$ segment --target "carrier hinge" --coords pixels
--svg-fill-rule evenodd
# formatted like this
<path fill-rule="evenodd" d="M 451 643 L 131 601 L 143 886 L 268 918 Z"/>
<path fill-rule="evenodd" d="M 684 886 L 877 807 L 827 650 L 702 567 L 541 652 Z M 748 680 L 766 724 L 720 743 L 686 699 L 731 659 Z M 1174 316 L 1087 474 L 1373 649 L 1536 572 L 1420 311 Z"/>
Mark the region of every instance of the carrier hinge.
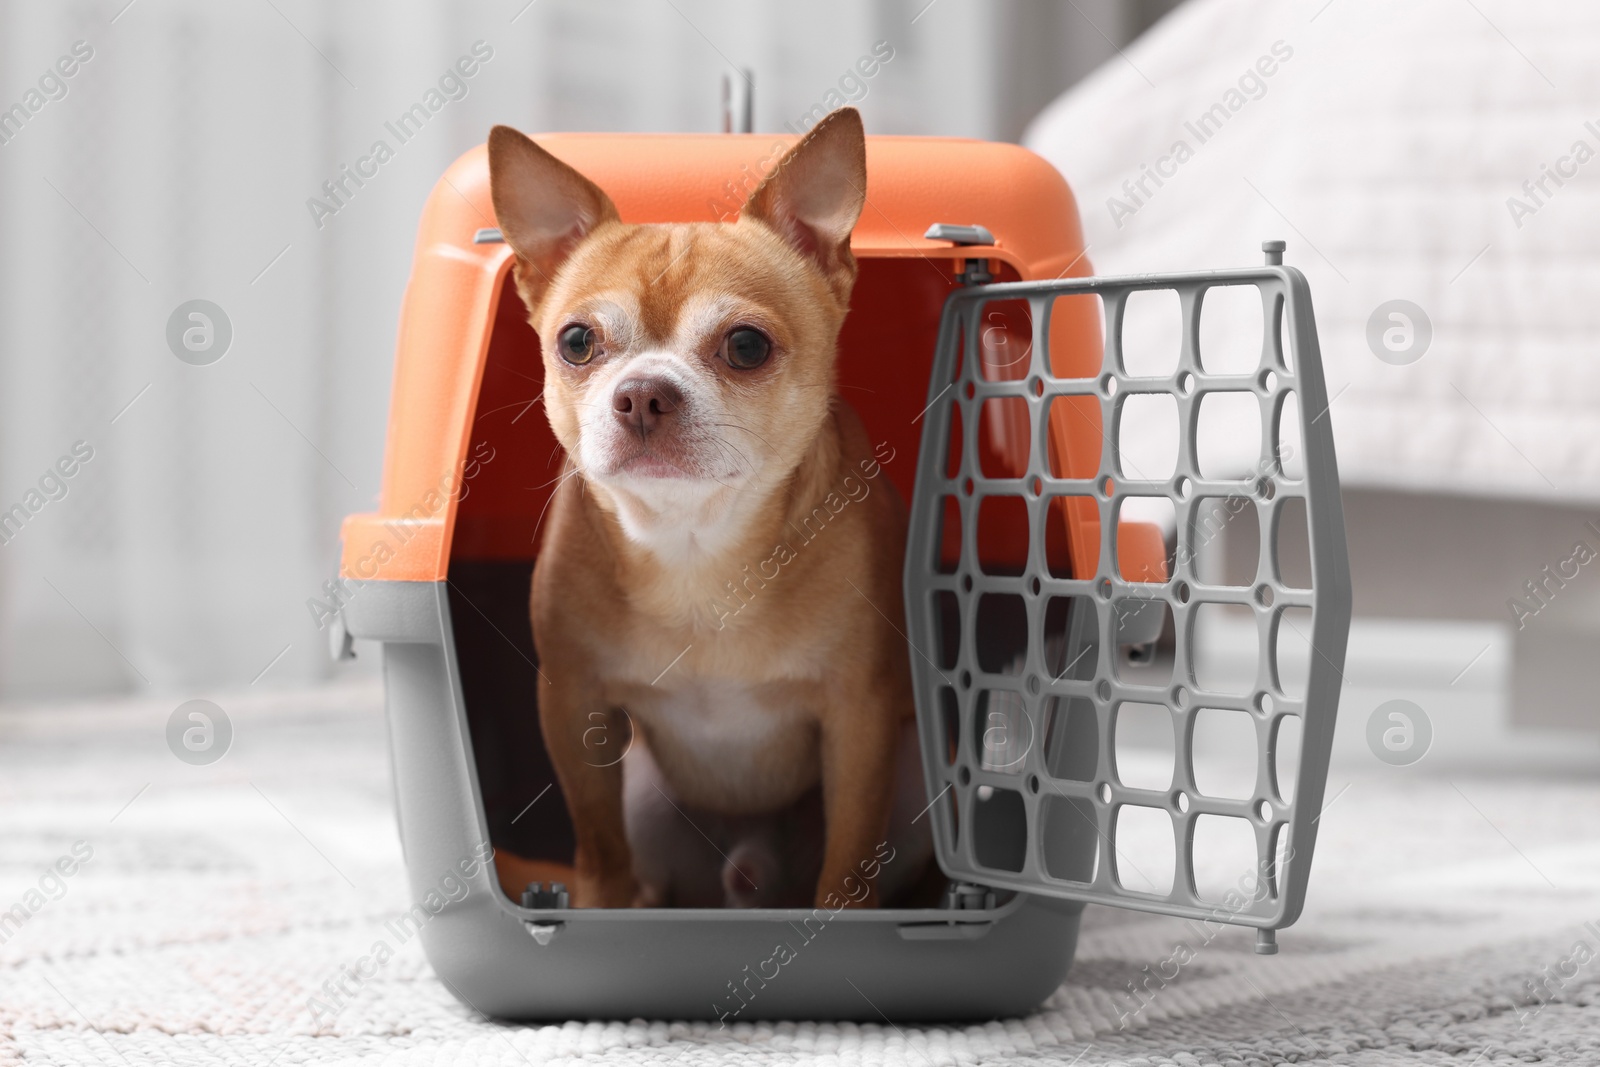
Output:
<path fill-rule="evenodd" d="M 985 259 L 966 259 L 963 263 L 963 269 L 955 275 L 957 280 L 963 286 L 985 285 L 994 280 L 994 276 L 989 269 L 989 261 Z"/>
<path fill-rule="evenodd" d="M 897 924 L 901 939 L 915 941 L 940 940 L 977 940 L 987 935 L 994 926 L 993 921 L 959 921 L 953 920 Z M 979 911 L 994 910 L 997 902 L 996 891 L 992 888 L 971 883 L 955 882 L 947 886 L 942 906 L 945 911 Z"/>
<path fill-rule="evenodd" d="M 996 902 L 996 891 L 989 887 L 963 882 L 954 882 L 947 886 L 944 906 L 945 910 L 979 910 L 994 909 Z"/>

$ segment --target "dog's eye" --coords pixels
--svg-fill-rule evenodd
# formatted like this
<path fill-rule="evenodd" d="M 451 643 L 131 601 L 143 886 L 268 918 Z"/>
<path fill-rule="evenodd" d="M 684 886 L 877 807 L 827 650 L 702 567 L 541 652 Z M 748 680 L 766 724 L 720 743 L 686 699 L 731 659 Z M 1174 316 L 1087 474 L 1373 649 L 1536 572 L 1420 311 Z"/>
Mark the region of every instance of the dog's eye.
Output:
<path fill-rule="evenodd" d="M 724 341 L 723 352 L 726 362 L 735 369 L 748 370 L 761 366 L 769 356 L 771 348 L 770 341 L 759 331 L 747 328 L 733 330 Z"/>
<path fill-rule="evenodd" d="M 558 347 L 563 360 L 575 365 L 587 364 L 595 354 L 597 337 L 595 329 L 576 324 L 564 328 L 559 335 Z"/>

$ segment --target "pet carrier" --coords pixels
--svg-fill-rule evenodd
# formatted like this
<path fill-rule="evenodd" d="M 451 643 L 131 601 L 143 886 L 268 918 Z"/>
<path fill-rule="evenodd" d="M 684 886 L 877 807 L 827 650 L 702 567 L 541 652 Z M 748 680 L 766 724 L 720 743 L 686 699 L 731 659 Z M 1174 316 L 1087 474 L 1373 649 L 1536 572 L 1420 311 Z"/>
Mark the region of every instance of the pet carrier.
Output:
<path fill-rule="evenodd" d="M 941 908 L 846 910 L 572 909 L 554 884 L 573 856 L 572 828 L 537 726 L 538 670 L 528 622 L 528 591 L 540 522 L 563 457 L 538 406 L 542 371 L 538 343 L 510 280 L 511 253 L 494 227 L 485 150 L 471 150 L 448 170 L 427 201 L 402 313 L 380 508 L 345 520 L 335 648 L 348 656 L 352 637 L 381 642 L 400 835 L 425 949 L 436 972 L 466 1004 L 498 1017 L 970 1019 L 1027 1012 L 1056 988 L 1071 963 L 1082 906 L 1089 901 L 1256 928 L 1262 952 L 1301 909 L 1326 770 L 1349 615 L 1349 585 L 1325 391 L 1306 281 L 1271 252 L 1266 267 L 1164 276 L 1090 278 L 1073 197 L 1054 169 L 1019 147 L 948 139 L 870 137 L 867 205 L 851 241 L 861 269 L 839 345 L 839 386 L 873 436 L 896 451 L 883 468 L 912 506 L 904 588 L 920 740 L 938 863 L 950 883 Z M 628 222 L 727 220 L 792 139 L 755 136 L 560 135 L 537 140 L 604 188 Z M 1201 309 L 1223 289 L 1248 295 L 1262 323 L 1260 346 L 1222 358 L 1202 343 Z M 1164 290 L 1182 321 L 1159 367 L 1134 360 L 1126 341 L 1130 305 Z M 1170 408 L 1177 444 L 1169 470 L 1139 469 L 1124 442 L 1152 401 Z M 1242 785 L 1228 793 L 1196 777 L 1205 722 L 1229 715 Z M 1136 765 L 1124 740 L 1154 723 L 1172 751 L 1164 771 Z M 1224 524 L 1228 539 L 1253 541 L 1257 558 L 1225 573 L 1204 560 Z M 1253 443 L 1229 464 L 1207 454 L 1216 417 Z M 1233 841 L 1236 861 L 1214 861 L 1212 842 Z"/>

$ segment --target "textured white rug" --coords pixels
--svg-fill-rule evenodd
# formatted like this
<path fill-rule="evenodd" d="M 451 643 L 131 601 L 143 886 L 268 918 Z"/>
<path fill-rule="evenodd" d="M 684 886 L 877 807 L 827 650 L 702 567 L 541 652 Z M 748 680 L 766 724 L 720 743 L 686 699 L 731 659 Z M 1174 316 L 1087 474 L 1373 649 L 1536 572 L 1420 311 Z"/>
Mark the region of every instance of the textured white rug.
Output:
<path fill-rule="evenodd" d="M 1600 1064 L 1600 924 L 1600 857 L 1600 781 L 1430 777 L 1426 764 L 1333 776 L 1306 917 L 1282 936 L 1279 957 L 1254 957 L 1246 934 L 1220 936 L 1162 985 L 1145 970 L 1168 975 L 1180 924 L 1092 907 L 1070 979 L 1034 1016 L 967 1026 L 742 1024 L 723 1032 L 703 1023 L 647 1022 L 519 1026 L 487 1021 L 453 1000 L 412 943 L 377 973 L 328 1027 L 314 1024 L 307 999 L 370 946 L 382 922 L 405 904 L 376 688 L 218 698 L 233 719 L 233 749 L 215 766 L 185 766 L 167 751 L 163 731 L 172 703 L 0 711 L 0 912 L 20 903 L 33 914 L 20 929 L 0 926 L 0 1064 L 496 1064 L 629 1063 L 1162 1064 Z M 1155 991 L 1136 1000 L 1130 983 Z"/>

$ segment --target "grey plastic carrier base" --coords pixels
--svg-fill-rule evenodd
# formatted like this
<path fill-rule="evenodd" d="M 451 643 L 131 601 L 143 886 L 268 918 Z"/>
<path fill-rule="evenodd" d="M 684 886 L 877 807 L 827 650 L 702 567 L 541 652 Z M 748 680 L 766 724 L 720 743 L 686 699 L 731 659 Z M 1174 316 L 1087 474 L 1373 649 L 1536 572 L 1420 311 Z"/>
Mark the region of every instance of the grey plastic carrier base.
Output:
<path fill-rule="evenodd" d="M 461 879 L 461 863 L 471 861 L 488 837 L 454 645 L 446 582 L 352 582 L 343 617 L 351 637 L 381 642 L 397 809 L 412 901 L 424 902 L 448 874 L 466 884 L 467 892 L 421 926 L 421 940 L 433 970 L 460 1000 L 486 1015 L 517 1019 L 623 1018 L 640 1017 L 734 1021 L 792 1018 L 862 1019 L 978 1019 L 1027 1013 L 1058 987 L 1072 961 L 1082 905 L 1021 895 L 994 910 L 896 910 L 825 912 L 776 910 L 594 909 L 528 910 L 503 895 L 490 865 L 476 865 L 473 876 Z"/>

